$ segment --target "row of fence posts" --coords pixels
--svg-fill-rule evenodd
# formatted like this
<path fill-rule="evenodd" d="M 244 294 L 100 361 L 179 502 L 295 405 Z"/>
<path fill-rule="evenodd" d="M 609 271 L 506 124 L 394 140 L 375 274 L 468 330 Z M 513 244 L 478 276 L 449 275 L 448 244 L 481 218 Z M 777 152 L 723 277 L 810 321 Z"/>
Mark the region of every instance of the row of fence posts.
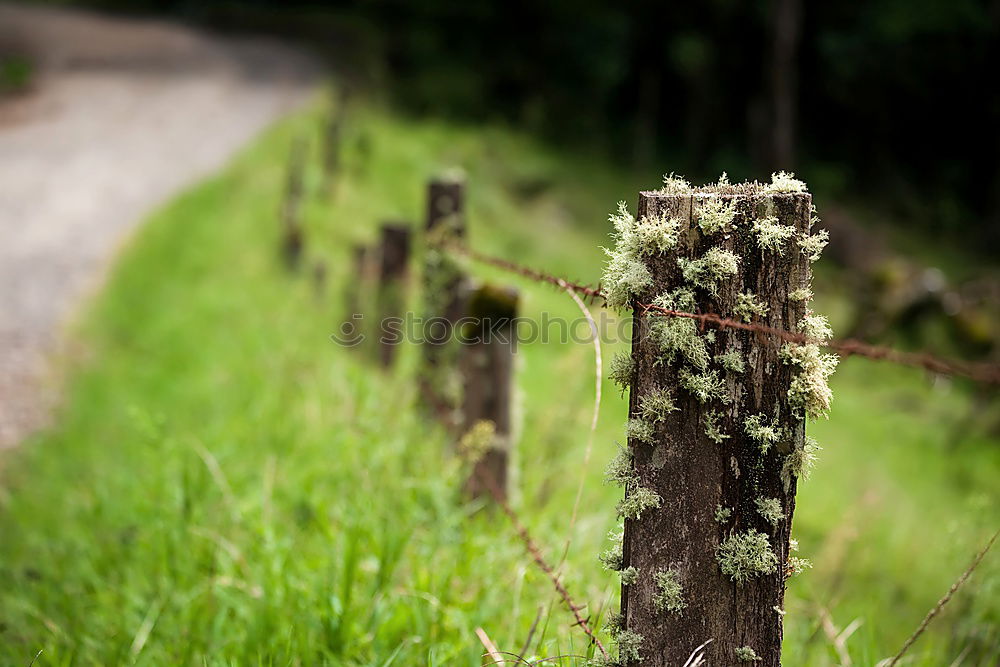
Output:
<path fill-rule="evenodd" d="M 778 359 L 779 346 L 749 332 L 720 332 L 710 341 L 718 354 L 725 348 L 745 357 L 746 368 L 730 376 L 723 411 L 711 413 L 728 432 L 712 443 L 702 420 L 708 408 L 683 389 L 678 363 L 661 364 L 648 317 L 636 317 L 633 332 L 629 417 L 643 416 L 652 399 L 669 392 L 679 403 L 659 417 L 643 441 L 629 438 L 633 475 L 664 503 L 625 520 L 621 568 L 640 574 L 638 581 L 622 582 L 622 632 L 643 644 L 620 658 L 623 664 L 681 665 L 696 642 L 715 640 L 704 652 L 716 664 L 732 663 L 734 655 L 750 656 L 764 667 L 779 667 L 783 604 L 796 480 L 783 479 L 782 459 L 803 446 L 804 423 L 792 413 L 787 399 L 793 371 Z M 420 239 L 423 316 L 417 392 L 424 408 L 450 429 L 459 450 L 474 462 L 464 489 L 473 498 L 506 498 L 512 427 L 512 388 L 519 293 L 513 287 L 474 282 L 445 248 L 466 238 L 464 181 L 445 177 L 428 184 L 426 218 Z M 358 345 L 388 370 L 397 361 L 409 299 L 414 232 L 410 223 L 388 222 L 382 225 L 377 243 L 352 248 L 353 273 L 345 297 L 348 322 L 368 339 Z M 773 326 L 792 331 L 806 314 L 806 305 L 786 298 L 792 289 L 808 284 L 810 269 L 802 254 L 772 257 L 757 251 L 750 234 L 751 222 L 768 211 L 781 223 L 804 235 L 809 231 L 811 196 L 795 193 L 731 200 L 740 223 L 738 237 L 722 241 L 741 255 L 739 283 L 754 287 L 766 299 Z M 646 259 L 653 284 L 638 297 L 649 302 L 676 283 L 678 258 L 701 256 L 715 241 L 697 232 L 692 196 L 653 192 L 640 195 L 639 215 L 653 219 L 662 216 L 684 221 L 684 247 Z M 715 550 L 724 538 L 770 535 L 776 567 L 735 585 L 720 572 Z M 291 150 L 286 196 L 281 215 L 284 232 L 281 252 L 290 269 L 302 262 L 303 236 L 298 218 L 303 192 L 304 144 L 299 140 Z M 773 408 L 790 440 L 763 451 L 737 420 L 745 415 L 765 415 Z M 660 581 L 675 578 L 684 586 L 683 612 L 665 613 L 659 610 Z M 754 509 L 752 498 L 780 500 L 785 512 L 770 523 Z M 733 311 L 738 294 L 729 286 L 717 299 L 725 311 Z M 709 313 L 714 301 L 703 297 L 697 307 Z M 325 163 L 335 169 L 338 161 L 328 156 Z M 635 484 L 627 485 L 626 498 L 635 492 Z M 364 319 L 366 312 L 375 313 L 375 322 Z M 339 126 L 330 133 L 339 141 Z"/>
<path fill-rule="evenodd" d="M 422 336 L 417 375 L 418 399 L 423 409 L 451 430 L 456 443 L 474 461 L 464 490 L 473 498 L 506 497 L 511 442 L 515 340 L 513 329 L 520 294 L 513 287 L 473 281 L 443 247 L 449 242 L 464 239 L 467 233 L 464 214 L 465 184 L 459 177 L 448 177 L 428 183 L 425 224 L 420 239 L 421 321 L 417 323 Z M 381 225 L 376 243 L 354 245 L 351 254 L 352 272 L 344 294 L 347 313 L 345 327 L 364 340 L 360 345 L 386 370 L 395 364 L 404 332 L 413 273 L 414 235 L 412 224 L 392 220 Z M 368 313 L 374 313 L 375 321 L 368 320 Z"/>

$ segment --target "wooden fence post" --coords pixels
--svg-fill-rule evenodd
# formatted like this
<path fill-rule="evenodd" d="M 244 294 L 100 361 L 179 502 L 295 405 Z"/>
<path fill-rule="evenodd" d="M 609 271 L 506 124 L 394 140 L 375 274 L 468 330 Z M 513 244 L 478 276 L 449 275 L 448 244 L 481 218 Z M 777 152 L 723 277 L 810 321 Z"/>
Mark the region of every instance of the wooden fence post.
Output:
<path fill-rule="evenodd" d="M 403 331 L 402 320 L 405 316 L 407 281 L 411 231 L 409 225 L 401 223 L 383 225 L 381 229 L 381 240 L 379 254 L 379 279 L 376 314 L 379 319 L 378 325 L 373 329 L 379 338 L 379 359 L 383 367 L 390 367 L 394 359 L 397 346 L 402 342 Z"/>
<path fill-rule="evenodd" d="M 375 248 L 361 244 L 357 244 L 352 247 L 351 273 L 347 281 L 344 294 L 345 316 L 340 325 L 339 339 L 350 346 L 365 345 L 365 340 L 371 329 L 370 323 L 365 321 L 371 314 L 372 297 L 375 286 L 375 262 L 377 258 Z"/>
<path fill-rule="evenodd" d="M 461 334 L 462 348 L 460 362 L 463 391 L 461 410 L 461 429 L 463 445 L 480 450 L 474 455 L 475 462 L 465 489 L 471 498 L 492 497 L 491 490 L 496 490 L 506 499 L 509 455 L 511 447 L 514 356 L 516 345 L 515 321 L 519 296 L 516 289 L 486 284 L 472 290 L 468 297 L 467 318 L 463 318 Z"/>
<path fill-rule="evenodd" d="M 464 314 L 467 276 L 460 265 L 444 246 L 465 236 L 464 201 L 464 183 L 457 179 L 445 180 L 434 180 L 428 184 L 422 278 L 424 310 L 422 360 L 418 376 L 421 400 L 431 413 L 454 425 L 451 415 L 460 401 L 457 373 L 457 351 L 453 339 L 453 325 Z"/>
<path fill-rule="evenodd" d="M 283 232 L 282 243 L 282 255 L 287 266 L 295 271 L 300 265 L 304 243 L 304 237 L 300 219 L 300 211 L 304 188 L 304 171 L 306 159 L 306 144 L 302 138 L 297 138 L 293 143 L 290 151 L 286 177 L 286 187 L 281 212 Z"/>
<path fill-rule="evenodd" d="M 667 317 L 643 310 L 641 304 L 654 304 L 673 310 L 708 313 L 821 337 L 826 323 L 807 315 L 811 265 L 825 241 L 825 232 L 810 236 L 811 197 L 797 180 L 785 188 L 755 184 L 707 186 L 641 193 L 632 240 L 639 245 L 630 250 L 620 240 L 617 252 L 628 253 L 648 270 L 648 282 L 639 272 L 623 279 L 639 289 L 628 290 L 634 309 L 631 365 L 618 365 L 630 385 L 628 447 L 608 472 L 626 488 L 618 513 L 625 518 L 621 557 L 612 567 L 622 570 L 620 661 L 627 666 L 678 667 L 707 639 L 706 664 L 780 666 L 785 581 L 798 560 L 790 554 L 790 537 L 797 479 L 811 460 L 812 444 L 805 441 L 805 415 L 825 412 L 829 399 L 825 381 L 837 360 L 819 354 L 819 346 L 789 344 L 772 335 L 739 329 L 703 327 L 694 320 Z"/>
<path fill-rule="evenodd" d="M 332 191 L 336 182 L 336 178 L 341 167 L 341 161 L 343 126 L 346 113 L 347 94 L 342 88 L 340 94 L 336 96 L 333 102 L 335 106 L 323 128 L 323 153 L 322 157 L 323 171 L 323 189 L 327 192 Z"/>

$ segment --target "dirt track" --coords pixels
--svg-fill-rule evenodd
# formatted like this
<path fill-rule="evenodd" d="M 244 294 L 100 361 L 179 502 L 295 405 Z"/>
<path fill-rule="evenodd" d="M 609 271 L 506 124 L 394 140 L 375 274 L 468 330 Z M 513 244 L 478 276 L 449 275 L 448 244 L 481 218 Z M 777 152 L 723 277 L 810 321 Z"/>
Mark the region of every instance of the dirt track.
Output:
<path fill-rule="evenodd" d="M 270 41 L 220 38 L 168 23 L 115 19 L 68 11 L 0 5 L 0 52 L 27 54 L 37 69 L 29 93 L 0 99 L 0 449 L 15 444 L 44 422 L 57 386 L 47 362 L 60 343 L 60 331 L 76 305 L 95 286 L 124 236 L 149 212 L 185 186 L 220 168 L 229 157 L 271 121 L 306 102 L 318 82 L 318 69 L 306 56 Z"/>

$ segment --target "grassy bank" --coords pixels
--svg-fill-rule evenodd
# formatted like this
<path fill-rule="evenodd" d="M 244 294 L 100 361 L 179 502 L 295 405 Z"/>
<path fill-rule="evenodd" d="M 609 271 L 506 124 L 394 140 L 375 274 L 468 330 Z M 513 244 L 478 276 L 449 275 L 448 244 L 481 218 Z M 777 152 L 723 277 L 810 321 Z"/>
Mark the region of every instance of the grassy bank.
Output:
<path fill-rule="evenodd" d="M 273 129 L 224 171 L 159 211 L 125 249 L 106 288 L 80 322 L 81 350 L 71 369 L 65 404 L 53 429 L 0 460 L 0 655 L 3 664 L 37 664 L 236 664 L 479 665 L 482 651 L 474 630 L 481 626 L 503 650 L 520 651 L 535 618 L 541 618 L 527 653 L 587 655 L 589 650 L 503 519 L 460 501 L 460 467 L 450 459 L 447 436 L 413 411 L 412 347 L 392 374 L 378 371 L 361 350 L 338 347 L 328 339 L 343 318 L 343 291 L 351 276 L 350 243 L 373 238 L 379 220 L 420 217 L 425 179 L 456 163 L 469 173 L 470 240 L 476 247 L 590 281 L 599 277 L 608 210 L 658 178 L 618 173 L 585 155 L 558 154 L 511 132 L 399 118 L 373 107 L 358 107 L 347 122 L 343 174 L 332 193 L 321 194 L 318 158 L 311 161 L 306 209 L 307 262 L 322 258 L 329 266 L 329 290 L 318 296 L 308 280 L 287 275 L 278 261 L 278 212 L 289 145 L 296 136 L 319 137 L 320 111 L 298 116 Z M 833 417 L 809 429 L 825 448 L 815 476 L 801 488 L 795 524 L 802 552 L 816 567 L 790 583 L 784 661 L 790 665 L 838 664 L 823 618 L 839 629 L 857 628 L 844 644 L 856 664 L 871 664 L 895 651 L 998 523 L 1000 452 L 996 442 L 962 429 L 972 405 L 967 387 L 890 366 L 851 358 L 835 377 Z M 626 403 L 607 381 L 592 462 L 583 468 L 593 389 L 593 349 L 586 345 L 535 342 L 521 347 L 518 376 L 520 429 L 513 501 L 554 561 L 571 538 L 564 578 L 597 623 L 617 602 L 617 581 L 598 564 L 620 490 L 602 483 L 603 468 L 621 438 Z M 984 664 L 998 647 L 1000 559 L 989 559 L 913 651 L 912 665 L 947 665 L 968 647 L 964 665 Z M 565 295 L 503 276 L 522 287 L 524 315 L 578 316 Z M 569 518 L 581 474 L 586 480 L 579 520 L 570 529 Z M 816 309 L 836 311 L 838 296 L 830 279 Z"/>

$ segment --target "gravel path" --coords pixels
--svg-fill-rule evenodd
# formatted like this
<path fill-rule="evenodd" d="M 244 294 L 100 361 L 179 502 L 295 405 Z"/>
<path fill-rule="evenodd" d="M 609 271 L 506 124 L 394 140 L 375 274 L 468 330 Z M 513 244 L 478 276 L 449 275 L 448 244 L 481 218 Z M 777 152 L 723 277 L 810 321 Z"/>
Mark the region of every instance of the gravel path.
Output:
<path fill-rule="evenodd" d="M 146 214 L 181 189 L 220 168 L 233 153 L 276 118 L 305 103 L 316 88 L 319 70 L 303 55 L 273 42 L 216 37 L 169 23 L 115 19 L 85 13 L 0 5 L 0 52 L 28 53 L 37 70 L 31 92 L 12 98 L 0 98 L 0 448 L 12 446 L 45 422 L 57 384 L 48 362 L 61 343 L 61 328 L 82 298 L 100 284 L 103 271 L 123 238 Z"/>

